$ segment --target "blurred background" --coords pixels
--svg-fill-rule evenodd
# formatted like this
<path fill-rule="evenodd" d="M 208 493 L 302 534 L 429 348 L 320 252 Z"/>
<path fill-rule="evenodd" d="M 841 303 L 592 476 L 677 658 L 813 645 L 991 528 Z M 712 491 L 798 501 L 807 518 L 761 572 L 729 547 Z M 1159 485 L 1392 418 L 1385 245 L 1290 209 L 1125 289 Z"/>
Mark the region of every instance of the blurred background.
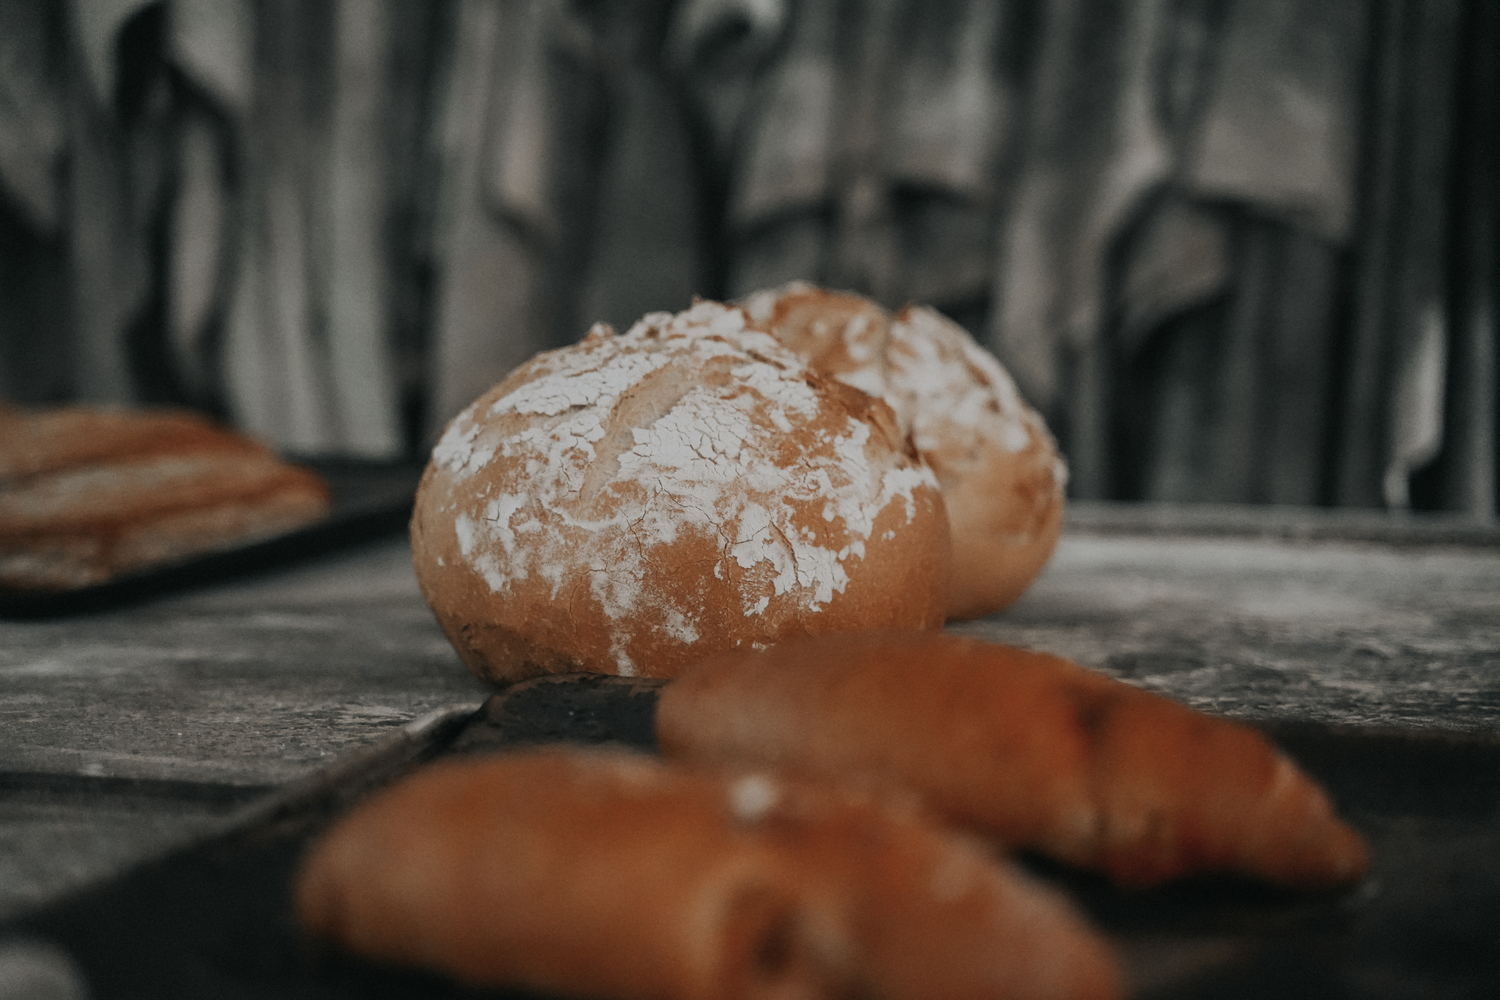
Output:
<path fill-rule="evenodd" d="M 0 4 L 0 398 L 21 405 L 71 401 L 192 405 L 292 452 L 377 458 L 421 457 L 447 418 L 535 351 L 576 340 L 596 318 L 624 327 L 641 314 L 802 278 L 866 293 L 893 307 L 917 300 L 947 311 L 1000 357 L 1061 439 L 1076 497 L 1441 509 L 1494 519 L 1497 481 L 1497 287 L 1500 283 L 1500 5 L 1483 0 L 529 0 L 6 0 Z"/>

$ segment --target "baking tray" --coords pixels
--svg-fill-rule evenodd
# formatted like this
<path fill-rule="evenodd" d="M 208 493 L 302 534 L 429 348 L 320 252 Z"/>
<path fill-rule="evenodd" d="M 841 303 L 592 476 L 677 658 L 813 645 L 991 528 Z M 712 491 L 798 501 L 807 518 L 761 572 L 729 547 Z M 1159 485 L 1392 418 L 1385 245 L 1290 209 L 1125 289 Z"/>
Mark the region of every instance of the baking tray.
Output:
<path fill-rule="evenodd" d="M 0 618 L 18 619 L 55 617 L 102 610 L 278 567 L 406 529 L 424 465 L 410 462 L 379 462 L 350 459 L 292 459 L 322 476 L 331 491 L 331 510 L 326 518 L 289 532 L 123 575 L 102 583 L 64 590 L 23 590 L 0 588 Z"/>
<path fill-rule="evenodd" d="M 1495 997 L 1500 994 L 1500 959 L 1494 955 L 1500 911 L 1500 740 L 1283 722 L 1262 727 L 1330 790 L 1345 815 L 1369 837 L 1376 853 L 1372 874 L 1363 885 L 1341 892 L 1305 896 L 1228 878 L 1196 879 L 1156 890 L 1129 892 L 1030 857 L 1023 863 L 1066 888 L 1121 947 L 1135 996 L 1170 1000 L 1209 998 Z M 304 847 L 329 821 L 374 789 L 438 757 L 495 752 L 546 742 L 620 743 L 653 752 L 652 719 L 660 681 L 573 676 L 522 682 L 496 695 L 479 708 L 436 715 L 241 814 L 204 840 L 0 927 L 0 938 L 50 942 L 70 956 L 91 997 L 394 998 L 525 996 L 465 989 L 436 975 L 373 963 L 312 948 L 297 935 L 290 913 L 289 884 Z"/>

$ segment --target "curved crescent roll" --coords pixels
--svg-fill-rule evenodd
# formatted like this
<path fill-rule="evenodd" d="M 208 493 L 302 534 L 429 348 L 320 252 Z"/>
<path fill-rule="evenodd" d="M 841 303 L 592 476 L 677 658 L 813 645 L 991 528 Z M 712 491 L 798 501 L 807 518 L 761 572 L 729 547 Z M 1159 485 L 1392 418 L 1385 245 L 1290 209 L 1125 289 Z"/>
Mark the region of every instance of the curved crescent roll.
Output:
<path fill-rule="evenodd" d="M 1234 871 L 1301 888 L 1353 881 L 1366 870 L 1366 847 L 1357 833 L 1337 818 L 1322 791 L 1254 730 L 1121 683 L 1060 658 L 946 634 L 868 633 L 785 643 L 760 652 L 719 656 L 694 668 L 662 690 L 656 719 L 657 737 L 666 756 L 701 764 L 775 767 L 793 773 L 909 790 L 940 816 L 1013 847 L 1038 850 L 1069 864 L 1103 871 L 1121 884 L 1147 885 L 1199 871 Z"/>
<path fill-rule="evenodd" d="M 660 765 L 627 757 L 543 752 L 432 766 L 372 799 L 346 817 L 314 845 L 297 878 L 295 904 L 304 929 L 365 956 L 436 969 L 470 984 L 523 987 L 563 995 L 620 998 L 790 998 L 835 995 L 817 957 L 799 954 L 795 885 L 774 852 L 719 817 L 716 800 L 666 778 Z"/>
<path fill-rule="evenodd" d="M 1121 995 L 1120 976 L 1110 950 L 1075 916 L 1065 898 L 996 859 L 984 843 L 943 830 L 908 802 L 904 808 L 788 779 L 749 775 L 731 785 L 733 796 L 745 802 L 773 801 L 759 821 L 766 834 L 791 853 L 800 868 L 800 882 L 825 920 L 847 927 L 864 996 L 897 1000 L 909 997 L 948 1000 L 983 998 L 1103 998 Z"/>
<path fill-rule="evenodd" d="M 976 997 L 1109 998 L 1120 994 L 1113 956 L 1060 896 L 990 861 L 980 849 L 893 808 L 760 775 L 697 773 L 633 754 L 552 748 L 430 767 L 371 800 L 341 821 L 310 851 L 297 878 L 296 905 L 304 929 L 366 956 L 436 968 L 467 982 L 621 1000 L 928 996 L 940 1000 Z"/>

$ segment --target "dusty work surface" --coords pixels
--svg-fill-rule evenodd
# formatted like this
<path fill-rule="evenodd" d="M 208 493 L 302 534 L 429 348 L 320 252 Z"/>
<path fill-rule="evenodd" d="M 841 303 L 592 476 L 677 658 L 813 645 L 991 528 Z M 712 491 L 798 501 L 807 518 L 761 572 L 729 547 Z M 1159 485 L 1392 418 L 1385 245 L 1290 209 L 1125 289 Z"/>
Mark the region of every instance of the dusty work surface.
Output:
<path fill-rule="evenodd" d="M 463 667 L 433 620 L 412 577 L 405 538 L 396 537 L 291 569 L 111 612 L 47 620 L 0 622 L 0 913 L 36 903 L 190 836 L 233 808 L 379 739 L 422 713 L 453 704 L 476 705 L 489 693 Z"/>
<path fill-rule="evenodd" d="M 1221 1000 L 1225 997 L 1301 998 L 1419 996 L 1489 998 L 1500 989 L 1500 965 L 1489 940 L 1500 913 L 1500 830 L 1494 806 L 1500 786 L 1500 741 L 1469 737 L 1402 736 L 1313 723 L 1285 723 L 1271 728 L 1283 747 L 1324 783 L 1347 817 L 1368 836 L 1375 854 L 1370 877 L 1360 885 L 1340 892 L 1297 894 L 1230 879 L 1199 879 L 1149 891 L 1125 891 L 1032 859 L 1034 870 L 1068 892 L 1117 946 L 1138 1000 Z M 660 681 L 574 676 L 523 682 L 493 697 L 480 712 L 452 713 L 404 732 L 242 815 L 227 831 L 0 927 L 0 948 L 7 941 L 76 991 L 101 999 L 147 995 L 158 997 L 457 998 L 492 994 L 464 989 L 436 975 L 387 967 L 310 947 L 297 931 L 290 902 L 293 873 L 306 844 L 335 816 L 378 786 L 437 757 L 500 751 L 536 743 L 617 741 L 649 752 L 655 748 L 650 725 Z M 1481 772 L 1477 783 L 1465 779 L 1455 765 L 1467 763 Z"/>
<path fill-rule="evenodd" d="M 485 690 L 468 674 L 440 632 L 417 587 L 404 538 L 397 537 L 305 567 L 98 615 L 0 624 L 0 774 L 20 772 L 265 786 L 283 783 L 442 704 L 481 701 Z"/>
<path fill-rule="evenodd" d="M 465 672 L 427 611 L 412 576 L 403 539 L 396 538 L 297 567 L 105 613 L 40 621 L 0 621 L 0 915 L 31 909 L 209 828 L 241 805 L 373 743 L 424 712 L 449 705 L 478 706 L 489 692 Z M 1011 610 L 959 630 L 1062 653 L 1205 709 L 1264 720 L 1351 723 L 1443 734 L 1500 734 L 1500 552 L 1489 529 L 1402 528 L 1388 533 L 1362 515 L 1344 538 L 1337 518 L 1320 514 L 1285 528 L 1261 511 L 1217 524 L 1200 519 L 1172 531 L 1172 516 L 1155 511 L 1083 511 L 1038 584 Z M 1489 850 L 1485 816 L 1391 820 L 1393 833 L 1422 840 L 1432 822 Z"/>
<path fill-rule="evenodd" d="M 1280 535 L 1265 512 L 1225 522 L 1223 534 L 1122 530 L 1123 513 L 1106 522 L 1095 507 L 1083 521 L 1096 529 L 1066 534 L 1046 572 L 1018 603 L 1000 615 L 956 627 L 970 634 L 1058 653 L 1212 712 L 1242 716 L 1500 733 L 1500 545 L 1471 543 L 1500 538 L 1492 529 L 1452 530 L 1472 544 L 1413 544 L 1425 538 L 1445 539 L 1441 524 L 1394 522 L 1389 543 L 1381 543 L 1369 514 L 1350 515 L 1354 541 L 1337 538 L 1338 519 L 1326 516 L 1301 520 L 1303 534 Z M 1159 514 L 1147 509 L 1140 520 L 1157 530 Z"/>

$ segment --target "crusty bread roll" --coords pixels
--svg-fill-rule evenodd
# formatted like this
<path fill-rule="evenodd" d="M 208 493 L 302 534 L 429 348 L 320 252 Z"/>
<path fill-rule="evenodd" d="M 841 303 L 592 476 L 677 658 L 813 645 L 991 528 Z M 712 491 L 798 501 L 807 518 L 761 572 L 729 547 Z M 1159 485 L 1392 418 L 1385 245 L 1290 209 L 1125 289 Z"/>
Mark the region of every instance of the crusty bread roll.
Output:
<path fill-rule="evenodd" d="M 979 617 L 1014 602 L 1041 570 L 1055 546 L 1061 526 L 1067 470 L 1041 417 L 1024 403 L 1007 371 L 960 326 L 930 308 L 908 306 L 893 317 L 877 304 L 854 294 L 824 291 L 802 282 L 754 294 L 744 301 L 753 324 L 772 333 L 820 371 L 887 401 L 941 486 L 950 522 L 953 560 L 948 616 L 955 619 Z"/>
<path fill-rule="evenodd" d="M 263 446 L 193 415 L 174 411 L 113 411 L 66 408 L 5 414 L 0 452 L 0 586 L 33 589 L 73 588 L 103 582 L 120 575 L 284 532 L 324 517 L 329 509 L 329 488 L 312 471 L 283 462 Z"/>
<path fill-rule="evenodd" d="M 536 356 L 453 420 L 437 445 L 418 492 L 411 528 L 417 578 L 442 627 L 471 669 L 494 681 L 576 670 L 667 677 L 706 653 L 764 644 L 795 635 L 879 627 L 932 628 L 943 621 L 948 569 L 947 521 L 933 474 L 911 454 L 886 404 L 816 374 L 767 334 L 748 330 L 740 309 L 703 301 L 683 313 L 651 314 L 622 336 L 598 326 L 577 345 Z"/>
<path fill-rule="evenodd" d="M 923 996 L 941 1000 L 982 997 L 1103 998 L 1118 994 L 1118 977 L 1111 953 L 1058 896 L 988 859 L 981 850 L 896 810 L 766 776 L 694 773 L 630 753 L 551 748 L 430 767 L 360 806 L 313 845 L 295 881 L 298 919 L 309 933 L 370 957 L 433 968 L 469 983 L 536 990 L 556 995 L 634 1000 Z"/>
<path fill-rule="evenodd" d="M 698 665 L 665 687 L 658 701 L 655 731 L 667 757 L 703 766 L 771 767 L 803 776 L 906 790 L 946 820 L 993 838 L 1004 846 L 1039 850 L 1069 864 L 1103 871 L 1122 884 L 1147 885 L 1200 871 L 1231 871 L 1301 888 L 1347 883 L 1361 876 L 1368 860 L 1362 838 L 1336 816 L 1325 794 L 1253 728 L 1197 712 L 1059 658 L 942 633 L 871 633 L 788 642 L 763 651 L 726 654 Z"/>

